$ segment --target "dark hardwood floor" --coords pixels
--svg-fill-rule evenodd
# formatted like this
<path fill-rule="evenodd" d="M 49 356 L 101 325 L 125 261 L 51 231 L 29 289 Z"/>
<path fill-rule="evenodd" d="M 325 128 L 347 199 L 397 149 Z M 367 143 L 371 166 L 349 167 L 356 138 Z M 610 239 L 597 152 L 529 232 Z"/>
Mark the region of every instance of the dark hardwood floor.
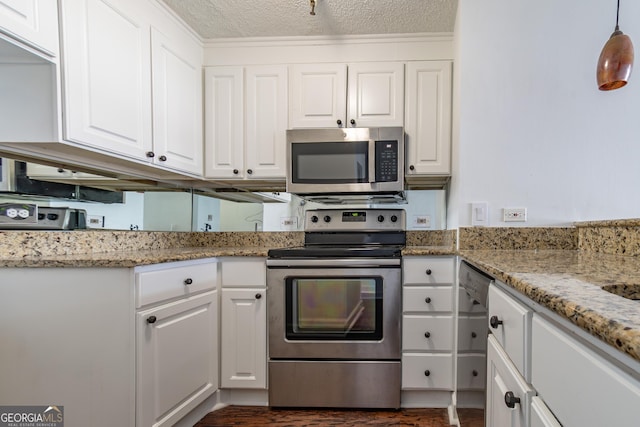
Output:
<path fill-rule="evenodd" d="M 384 427 L 409 426 L 432 427 L 449 427 L 447 409 L 418 409 L 382 410 L 296 409 L 274 409 L 267 407 L 239 406 L 229 406 L 210 413 L 197 423 L 195 427 L 267 426 L 274 427 L 344 426 L 349 427 L 371 426 Z M 462 427 L 484 427 L 483 411 L 475 409 L 460 409 L 458 413 Z"/>

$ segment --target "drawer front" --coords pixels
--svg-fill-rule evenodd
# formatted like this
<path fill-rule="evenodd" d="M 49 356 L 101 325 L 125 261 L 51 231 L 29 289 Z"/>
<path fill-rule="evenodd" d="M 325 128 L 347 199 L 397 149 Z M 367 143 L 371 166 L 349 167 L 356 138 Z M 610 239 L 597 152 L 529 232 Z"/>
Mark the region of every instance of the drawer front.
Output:
<path fill-rule="evenodd" d="M 402 263 L 403 265 L 403 284 L 449 284 L 453 283 L 455 270 L 454 262 L 452 257 L 403 257 Z"/>
<path fill-rule="evenodd" d="M 452 312 L 452 286 L 421 286 L 419 287 L 403 287 L 403 312 L 418 312 L 422 313 L 437 312 Z"/>
<path fill-rule="evenodd" d="M 487 332 L 488 334 L 486 317 L 484 316 L 479 317 L 465 316 L 460 316 L 458 320 L 458 351 L 482 351 L 486 350 Z"/>
<path fill-rule="evenodd" d="M 459 305 L 458 311 L 461 313 L 469 313 L 473 314 L 478 313 L 486 313 L 486 309 L 478 302 L 473 299 L 463 288 L 459 288 L 458 293 L 458 300 Z"/>
<path fill-rule="evenodd" d="M 488 314 L 489 330 L 493 335 L 523 376 L 529 381 L 529 375 L 527 351 L 529 347 L 530 333 L 531 311 L 521 304 L 508 294 L 492 285 L 489 289 L 488 303 L 489 307 Z M 495 327 L 491 326 L 493 316 L 497 321 L 502 323 L 495 325 Z"/>
<path fill-rule="evenodd" d="M 536 315 L 533 320 L 532 333 L 532 382 L 548 407 L 563 426 L 625 426 L 638 425 L 638 408 L 640 408 L 640 381 L 618 368 L 611 362 L 584 344 L 572 338 L 569 334 Z"/>
<path fill-rule="evenodd" d="M 172 263 L 164 268 L 161 264 L 155 269 L 144 268 L 135 273 L 136 289 L 137 297 L 136 308 L 163 301 L 188 296 L 203 291 L 216 288 L 217 263 L 211 262 L 194 264 L 188 263 Z"/>
<path fill-rule="evenodd" d="M 457 388 L 463 390 L 484 390 L 486 383 L 486 358 L 484 354 L 463 354 L 458 355 L 457 380 Z"/>
<path fill-rule="evenodd" d="M 428 389 L 451 390 L 453 387 L 453 357 L 451 353 L 445 354 L 403 354 L 402 359 L 402 389 Z"/>
<path fill-rule="evenodd" d="M 403 315 L 402 340 L 403 350 L 436 351 L 451 351 L 453 348 L 453 318 L 450 316 L 427 316 Z"/>
<path fill-rule="evenodd" d="M 222 287 L 248 287 L 255 288 L 266 287 L 266 261 L 264 258 L 242 259 L 231 258 L 233 259 L 224 259 L 221 264 L 221 281 Z"/>

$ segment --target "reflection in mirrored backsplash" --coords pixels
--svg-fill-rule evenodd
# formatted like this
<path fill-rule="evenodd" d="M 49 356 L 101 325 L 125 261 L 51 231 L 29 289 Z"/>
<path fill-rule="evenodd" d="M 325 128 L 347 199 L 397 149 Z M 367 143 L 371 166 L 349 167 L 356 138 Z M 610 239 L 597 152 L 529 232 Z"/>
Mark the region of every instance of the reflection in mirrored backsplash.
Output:
<path fill-rule="evenodd" d="M 128 191 L 123 194 L 123 203 L 104 203 L 77 201 L 44 197 L 0 195 L 0 203 L 18 201 L 28 201 L 43 206 L 80 208 L 87 211 L 88 224 L 89 228 L 117 230 L 174 231 L 303 231 L 304 212 L 308 209 L 330 208 L 336 205 L 325 205 L 305 201 L 294 195 L 283 193 L 277 195 L 281 202 L 271 203 L 251 203 L 233 202 L 191 192 L 161 191 L 132 192 Z M 406 192 L 407 203 L 396 205 L 340 205 L 339 208 L 363 208 L 368 207 L 405 209 L 407 216 L 407 230 L 439 230 L 446 229 L 446 203 L 444 190 L 412 190 Z"/>
<path fill-rule="evenodd" d="M 306 201 L 289 193 L 219 193 L 218 197 L 189 190 L 155 190 L 112 192 L 97 189 L 103 193 L 79 197 L 84 193 L 80 184 L 87 185 L 90 191 L 104 183 L 104 177 L 79 173 L 30 163 L 21 165 L 21 170 L 15 170 L 14 162 L 10 160 L 0 164 L 0 203 L 15 202 L 30 202 L 41 206 L 77 208 L 86 210 L 88 227 L 96 229 L 160 231 L 302 231 L 305 210 L 337 207 Z M 406 192 L 406 204 L 365 204 L 339 205 L 338 208 L 400 208 L 406 210 L 407 230 L 446 230 L 446 190 L 411 190 Z M 28 191 L 34 187 L 39 196 L 19 195 L 11 192 L 16 190 L 15 182 L 9 183 L 7 177 L 17 177 L 21 179 L 20 185 Z M 246 202 L 229 201 L 225 199 L 242 199 Z M 104 197 L 110 193 L 119 197 Z M 14 166 L 10 173 L 7 165 Z"/>

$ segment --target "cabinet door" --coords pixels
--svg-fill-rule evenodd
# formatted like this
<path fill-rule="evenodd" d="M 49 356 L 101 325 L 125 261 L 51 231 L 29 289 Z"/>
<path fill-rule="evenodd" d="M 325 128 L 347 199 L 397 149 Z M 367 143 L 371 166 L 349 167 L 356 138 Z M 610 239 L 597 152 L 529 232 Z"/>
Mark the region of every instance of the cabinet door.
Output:
<path fill-rule="evenodd" d="M 76 0 L 61 2 L 63 61 L 63 86 L 65 109 L 64 137 L 68 140 L 92 146 L 107 151 L 141 159 L 146 158 L 145 154 L 152 149 L 151 104 L 150 27 L 142 7 L 146 3 L 123 0 Z"/>
<path fill-rule="evenodd" d="M 493 336 L 490 336 L 488 340 L 487 362 L 486 419 L 486 425 L 493 427 L 519 427 L 526 426 L 528 400 L 533 392 L 526 383 Z M 507 396 L 513 394 L 511 399 L 513 408 L 507 405 Z"/>
<path fill-rule="evenodd" d="M 243 67 L 206 67 L 205 72 L 205 178 L 239 178 L 243 176 L 244 164 L 243 87 Z"/>
<path fill-rule="evenodd" d="M 201 176 L 203 172 L 202 167 L 203 151 L 202 128 L 202 47 L 194 40 L 185 35 L 175 34 L 170 38 L 153 27 L 151 34 L 152 50 L 153 112 L 153 139 L 154 163 L 174 169 L 191 173 Z"/>
<path fill-rule="evenodd" d="M 247 67 L 246 76 L 245 157 L 246 161 L 245 166 L 246 177 L 254 179 L 267 178 L 286 178 L 286 140 L 287 118 L 287 68 L 283 66 L 261 66 L 259 67 Z"/>
<path fill-rule="evenodd" d="M 57 2 L 50 0 L 0 0 L 0 31 L 10 35 L 41 50 L 45 53 L 51 56 L 58 56 L 59 48 L 58 25 L 58 15 Z"/>
<path fill-rule="evenodd" d="M 348 127 L 389 126 L 404 126 L 404 63 L 389 62 L 387 63 L 370 63 L 350 64 L 348 71 Z"/>
<path fill-rule="evenodd" d="M 222 316 L 221 341 L 221 388 L 243 388 L 266 389 L 266 369 L 267 365 L 266 344 L 266 292 L 265 288 L 243 289 L 223 289 L 221 301 Z"/>
<path fill-rule="evenodd" d="M 218 388 L 217 343 L 217 291 L 212 291 L 137 313 L 136 317 L 137 329 L 137 385 L 136 389 L 137 403 L 137 425 L 146 426 L 171 426 L 208 397 Z"/>
<path fill-rule="evenodd" d="M 433 174 L 449 174 L 451 170 L 450 160 L 451 150 L 451 63 L 447 61 L 422 61 L 420 62 L 408 62 L 407 71 L 405 125 L 407 148 L 406 156 L 407 162 L 406 174 L 410 175 Z"/>
<path fill-rule="evenodd" d="M 537 396 L 532 397 L 531 410 L 531 418 L 530 427 L 561 427 L 561 425 L 553 415 L 549 409 L 542 400 Z"/>
<path fill-rule="evenodd" d="M 291 66 L 291 71 L 289 106 L 289 120 L 291 128 L 338 127 L 346 127 L 347 64 L 303 64 Z"/>

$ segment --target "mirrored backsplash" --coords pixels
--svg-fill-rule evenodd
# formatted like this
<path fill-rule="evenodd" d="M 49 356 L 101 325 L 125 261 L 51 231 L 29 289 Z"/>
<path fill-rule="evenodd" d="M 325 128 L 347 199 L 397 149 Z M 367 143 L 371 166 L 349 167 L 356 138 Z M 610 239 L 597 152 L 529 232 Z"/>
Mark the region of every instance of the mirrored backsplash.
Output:
<path fill-rule="evenodd" d="M 337 207 L 303 200 L 295 195 L 286 193 L 251 193 L 244 200 L 256 200 L 256 202 L 236 202 L 201 194 L 194 190 L 176 191 L 176 189 L 139 191 L 124 191 L 107 203 L 69 198 L 62 198 L 51 195 L 32 196 L 15 194 L 5 187 L 0 194 L 0 203 L 19 202 L 35 203 L 40 206 L 79 208 L 86 210 L 88 227 L 94 229 L 143 231 L 179 231 L 184 232 L 197 231 L 204 232 L 223 231 L 242 232 L 268 231 L 272 232 L 303 231 L 305 210 Z M 339 205 L 340 208 L 397 208 L 406 210 L 407 230 L 446 230 L 446 190 L 411 190 L 406 192 L 406 203 L 377 205 L 373 204 Z"/>

